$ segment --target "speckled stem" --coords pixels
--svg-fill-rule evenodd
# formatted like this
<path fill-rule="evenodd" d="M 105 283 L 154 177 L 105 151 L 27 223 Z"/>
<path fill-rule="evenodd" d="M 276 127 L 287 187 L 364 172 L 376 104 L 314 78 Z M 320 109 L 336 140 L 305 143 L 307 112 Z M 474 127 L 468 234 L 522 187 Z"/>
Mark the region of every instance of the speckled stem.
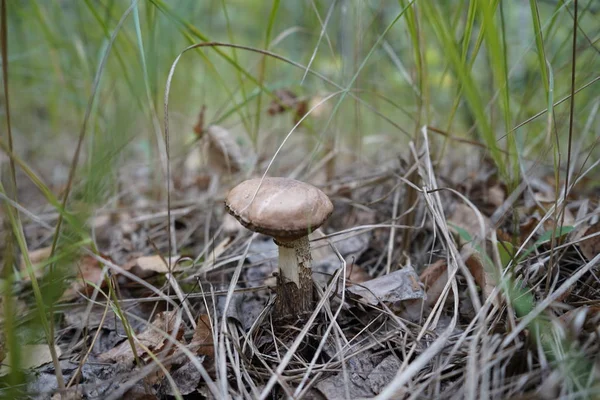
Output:
<path fill-rule="evenodd" d="M 276 317 L 285 318 L 296 318 L 302 315 L 313 311 L 313 285 L 311 265 L 312 260 L 310 250 L 308 237 L 306 236 L 299 239 L 288 242 L 283 242 L 275 241 L 279 248 L 279 271 L 276 290 L 277 297 L 275 303 L 275 313 Z"/>

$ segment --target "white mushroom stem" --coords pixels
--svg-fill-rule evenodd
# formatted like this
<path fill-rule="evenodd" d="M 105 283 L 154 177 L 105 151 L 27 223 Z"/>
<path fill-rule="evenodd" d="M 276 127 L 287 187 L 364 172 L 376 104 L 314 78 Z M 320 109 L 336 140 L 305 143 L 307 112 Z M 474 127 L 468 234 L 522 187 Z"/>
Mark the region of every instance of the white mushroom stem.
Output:
<path fill-rule="evenodd" d="M 299 287 L 301 287 L 299 269 L 302 268 L 310 268 L 311 258 L 308 237 L 306 236 L 294 241 L 288 242 L 283 242 L 276 241 L 279 248 L 279 271 L 281 279 L 285 282 L 293 282 Z"/>
<path fill-rule="evenodd" d="M 297 317 L 305 313 L 312 311 L 313 286 L 311 264 L 312 259 L 310 251 L 308 235 L 296 240 L 284 242 L 276 240 L 279 250 L 279 271 L 278 282 L 276 290 L 277 294 L 277 299 L 275 305 L 276 314 L 281 317 Z"/>
<path fill-rule="evenodd" d="M 279 246 L 279 273 L 281 278 L 285 282 L 291 282 L 295 283 L 298 287 L 300 286 L 298 268 L 298 260 L 297 260 L 295 248 Z"/>

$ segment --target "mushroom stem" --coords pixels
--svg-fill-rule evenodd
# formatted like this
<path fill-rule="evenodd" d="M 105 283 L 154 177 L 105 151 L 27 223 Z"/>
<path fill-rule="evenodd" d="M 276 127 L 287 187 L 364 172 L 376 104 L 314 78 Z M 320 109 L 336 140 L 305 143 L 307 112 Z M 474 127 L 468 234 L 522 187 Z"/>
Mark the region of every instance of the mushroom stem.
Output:
<path fill-rule="evenodd" d="M 275 241 L 279 248 L 279 272 L 276 291 L 277 295 L 275 306 L 275 312 L 278 317 L 295 317 L 308 312 L 312 312 L 313 286 L 311 264 L 312 260 L 310 250 L 308 236 L 304 236 L 296 240 L 284 242 L 276 240 Z"/>

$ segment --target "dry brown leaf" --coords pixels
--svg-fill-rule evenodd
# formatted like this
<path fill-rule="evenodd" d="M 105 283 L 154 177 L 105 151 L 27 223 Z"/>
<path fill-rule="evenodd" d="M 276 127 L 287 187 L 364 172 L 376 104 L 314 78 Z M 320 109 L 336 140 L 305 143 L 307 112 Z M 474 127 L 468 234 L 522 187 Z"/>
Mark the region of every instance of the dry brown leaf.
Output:
<path fill-rule="evenodd" d="M 425 285 L 426 293 L 425 305 L 428 307 L 432 307 L 438 300 L 448 280 L 447 264 L 442 258 L 427 267 L 420 275 L 420 281 Z"/>
<path fill-rule="evenodd" d="M 583 240 L 577 244 L 578 245 L 582 253 L 586 258 L 588 260 L 590 260 L 600 253 L 600 233 L 599 235 Z M 595 234 L 600 232 L 600 222 L 597 223 L 588 227 L 582 236 L 587 236 Z"/>
<path fill-rule="evenodd" d="M 141 278 L 146 278 L 155 274 L 156 273 L 161 274 L 165 274 L 169 272 L 168 267 L 165 263 L 166 259 L 158 255 L 154 255 L 150 256 L 145 256 L 139 257 L 123 266 L 123 269 L 131 272 L 135 275 Z M 176 264 L 180 257 L 181 256 L 172 256 L 171 261 L 172 271 L 178 271 L 182 269 Z"/>
<path fill-rule="evenodd" d="M 273 92 L 277 99 L 272 100 L 269 106 L 267 111 L 269 115 L 275 115 L 283 113 L 292 108 L 294 108 L 297 101 L 297 96 L 291 91 L 287 89 L 280 89 Z"/>
<path fill-rule="evenodd" d="M 365 269 L 358 265 L 354 264 L 347 267 L 346 278 L 349 282 L 349 284 L 361 284 L 372 279 L 369 274 L 365 270 Z"/>
<path fill-rule="evenodd" d="M 544 228 L 546 231 L 552 231 L 555 229 L 560 229 L 560 226 L 573 226 L 575 222 L 575 218 L 570 210 L 565 208 L 564 211 L 564 219 L 559 218 L 559 224 L 557 225 L 554 218 L 550 218 L 543 222 Z"/>
<path fill-rule="evenodd" d="M 449 222 L 456 226 L 465 230 L 473 238 L 481 238 L 481 227 L 479 221 L 478 215 L 469 205 L 462 203 L 457 203 L 449 219 Z M 490 229 L 491 223 L 488 217 L 482 214 L 484 234 L 487 235 Z"/>
<path fill-rule="evenodd" d="M 20 368 L 25 369 L 33 369 L 48 363 L 52 362 L 52 359 L 49 346 L 45 344 L 34 344 L 32 345 L 26 345 L 20 346 L 21 359 L 20 360 Z M 10 349 L 6 354 L 6 356 L 2 363 L 3 364 L 0 368 L 0 376 L 4 376 L 10 373 L 10 367 L 8 363 L 10 359 Z M 62 354 L 59 347 L 55 345 L 55 350 L 58 357 Z"/>
<path fill-rule="evenodd" d="M 215 125 L 211 125 L 206 130 L 205 134 L 204 151 L 208 165 L 213 171 L 222 175 L 230 175 L 238 172 L 243 169 L 245 162 L 245 158 L 240 147 L 231 133 L 225 128 Z"/>
<path fill-rule="evenodd" d="M 163 332 L 165 332 L 179 342 L 183 338 L 184 328 L 184 322 L 180 321 L 178 329 L 175 333 L 177 322 L 177 311 L 158 313 L 151 326 L 148 326 L 146 330 L 137 335 L 137 341 L 135 341 L 136 355 L 141 358 L 146 354 L 146 350 L 140 345 L 142 345 L 156 355 L 165 349 L 170 342 Z M 129 365 L 136 359 L 128 339 L 112 349 L 100 355 L 99 360 L 106 362 L 112 361 Z M 170 346 L 171 352 L 177 348 L 174 346 Z"/>
<path fill-rule="evenodd" d="M 531 216 L 526 220 L 520 224 L 519 228 L 519 232 L 520 244 L 524 243 L 526 239 L 530 236 L 533 231 L 537 226 L 539 222 L 539 218 Z M 509 242 L 512 240 L 504 240 Z"/>
<path fill-rule="evenodd" d="M 73 263 L 74 267 L 74 272 L 76 276 L 70 287 L 65 291 L 61 297 L 61 301 L 69 301 L 74 299 L 78 296 L 78 292 L 83 292 L 89 296 L 93 290 L 92 286 L 88 285 L 85 281 L 96 283 L 99 281 L 102 275 L 102 267 L 97 260 L 89 256 L 82 256 L 77 262 Z M 45 263 L 50 256 L 51 251 L 51 247 L 45 247 L 29 253 L 29 257 L 34 267 L 36 277 L 41 277 L 45 269 L 36 267 Z M 20 266 L 24 280 L 29 280 L 29 276 L 26 271 L 25 261 L 22 257 Z"/>
<path fill-rule="evenodd" d="M 506 194 L 505 190 L 501 184 L 497 183 L 488 189 L 487 194 L 487 202 L 488 202 L 497 208 L 501 206 L 504 202 L 506 198 Z"/>
<path fill-rule="evenodd" d="M 298 124 L 306 114 L 308 110 L 308 105 L 306 101 L 302 100 L 296 103 L 294 114 L 294 124 Z"/>
<path fill-rule="evenodd" d="M 443 260 L 439 260 L 430 265 L 421 273 L 420 280 L 425 284 L 427 297 L 425 302 L 426 306 L 433 306 L 439 298 L 448 280 L 447 263 Z M 478 255 L 474 253 L 467 258 L 465 264 L 475 282 L 482 290 L 486 297 L 490 295 L 494 288 L 494 284 L 495 280 L 490 273 L 486 271 Z"/>
<path fill-rule="evenodd" d="M 479 254 L 473 253 L 465 260 L 465 264 L 470 272 L 475 281 L 477 285 L 481 288 L 485 298 L 489 297 L 494 289 L 496 285 L 496 280 L 491 271 L 487 271 L 481 259 Z"/>
<path fill-rule="evenodd" d="M 78 293 L 82 292 L 87 296 L 91 296 L 94 289 L 95 288 L 86 282 L 90 282 L 96 284 L 100 281 L 100 287 L 105 287 L 105 281 L 101 279 L 103 275 L 102 271 L 103 269 L 99 262 L 94 258 L 90 256 L 83 256 L 76 264 L 76 278 L 72 283 L 70 287 L 65 291 L 61 297 L 61 301 L 69 301 L 78 297 Z"/>
<path fill-rule="evenodd" d="M 497 240 L 500 241 L 502 241 L 512 243 L 512 235 L 500 228 L 497 228 L 496 231 Z M 519 246 L 521 243 L 523 242 L 519 242 Z"/>
<path fill-rule="evenodd" d="M 197 355 L 205 355 L 208 359 L 208 363 L 212 363 L 214 356 L 214 342 L 210 319 L 207 314 L 202 314 L 198 319 L 196 328 L 190 344 L 191 350 L 195 350 Z"/>
<path fill-rule="evenodd" d="M 483 289 L 485 288 L 487 283 L 486 279 L 486 275 L 483 264 L 480 259 L 478 255 L 473 254 L 465 260 L 465 264 L 470 272 L 476 283 Z"/>
<path fill-rule="evenodd" d="M 194 184 L 198 189 L 202 190 L 206 190 L 209 188 L 210 184 L 211 176 L 206 174 L 202 174 L 204 175 L 198 175 L 195 177 Z"/>
<path fill-rule="evenodd" d="M 45 247 L 33 251 L 29 251 L 28 255 L 31 263 L 33 267 L 35 276 L 38 278 L 42 276 L 44 272 L 43 264 L 47 261 L 50 256 L 51 252 L 51 247 Z M 30 278 L 27 269 L 24 257 L 21 255 L 20 269 L 22 276 L 23 280 L 29 280 Z"/>
<path fill-rule="evenodd" d="M 535 201 L 540 203 L 545 206 L 552 206 L 552 205 L 555 201 L 555 194 L 551 192 L 550 191 L 552 186 L 553 188 L 554 184 L 552 181 L 551 186 L 548 187 L 548 191 L 536 191 L 533 193 L 533 197 Z"/>
<path fill-rule="evenodd" d="M 533 211 L 535 214 L 536 210 L 541 215 L 545 215 L 556 203 L 555 197 L 554 193 L 546 193 L 538 192 L 533 195 L 536 201 L 536 206 Z M 572 226 L 575 222 L 575 218 L 572 212 L 568 208 L 564 208 L 564 217 L 560 217 L 559 221 L 562 226 Z M 546 231 L 551 231 L 560 228 L 558 227 L 553 215 L 544 221 L 543 226 Z"/>

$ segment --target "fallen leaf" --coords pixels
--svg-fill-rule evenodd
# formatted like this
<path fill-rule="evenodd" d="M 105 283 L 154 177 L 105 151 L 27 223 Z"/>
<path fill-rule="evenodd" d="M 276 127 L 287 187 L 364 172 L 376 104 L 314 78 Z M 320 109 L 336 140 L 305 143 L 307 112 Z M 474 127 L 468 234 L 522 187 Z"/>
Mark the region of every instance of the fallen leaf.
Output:
<path fill-rule="evenodd" d="M 480 223 L 479 216 L 481 216 L 483 223 L 483 232 L 486 236 L 490 229 L 491 223 L 488 217 L 482 214 L 476 212 L 468 205 L 461 203 L 457 203 L 448 221 L 458 230 L 461 237 L 466 243 L 476 238 L 481 238 L 482 229 Z M 463 232 L 460 231 L 462 228 Z"/>
<path fill-rule="evenodd" d="M 136 354 L 134 355 L 133 351 L 128 340 L 126 340 L 117 346 L 99 356 L 100 360 L 106 362 L 112 361 L 129 365 L 135 360 L 135 356 L 140 358 L 146 354 L 146 350 L 142 346 L 142 345 L 157 356 L 170 342 L 165 335 L 165 332 L 179 342 L 183 338 L 184 328 L 184 322 L 180 321 L 177 332 L 175 330 L 177 323 L 177 311 L 171 311 L 158 313 L 151 325 L 144 331 L 137 335 L 137 340 L 135 340 L 135 348 Z M 176 347 L 172 346 L 170 351 L 174 351 Z"/>
<path fill-rule="evenodd" d="M 431 307 L 437 302 L 448 280 L 447 263 L 443 260 L 439 260 L 428 266 L 421 274 L 420 279 L 425 285 L 427 297 L 426 296 L 425 305 Z M 486 270 L 478 254 L 474 252 L 464 261 L 475 282 L 482 290 L 486 298 L 491 294 L 495 286 L 495 280 L 492 273 Z"/>
<path fill-rule="evenodd" d="M 235 320 L 238 321 L 245 331 L 248 331 L 261 315 L 266 303 L 265 298 L 256 292 L 247 292 L 243 293 L 234 293 L 226 310 L 224 309 L 225 304 L 224 296 L 218 299 L 217 310 L 218 315 L 225 313 L 227 319 Z"/>
<path fill-rule="evenodd" d="M 350 285 L 355 284 L 361 284 L 367 281 L 371 280 L 371 276 L 361 266 L 354 264 L 347 266 L 347 270 L 346 277 Z"/>
<path fill-rule="evenodd" d="M 542 215 L 546 214 L 550 208 L 551 208 L 556 204 L 555 195 L 554 193 L 546 193 L 538 192 L 534 194 L 534 198 L 536 201 L 534 208 L 534 212 L 538 212 Z M 560 224 L 557 224 L 554 218 L 553 219 L 554 215 L 549 218 L 545 220 L 543 224 L 545 231 L 552 231 L 560 225 L 565 226 L 569 226 L 575 224 L 575 218 L 572 213 L 568 208 L 564 208 L 564 217 L 560 217 L 559 220 Z"/>
<path fill-rule="evenodd" d="M 130 262 L 123 266 L 124 269 L 131 272 L 141 278 L 146 278 L 155 274 L 165 274 L 169 272 L 167 264 L 165 263 L 166 259 L 159 255 L 153 255 L 151 256 L 145 256 L 139 257 L 132 262 Z M 171 263 L 172 271 L 178 271 L 182 269 L 176 262 L 182 257 L 178 256 L 171 256 Z"/>
<path fill-rule="evenodd" d="M 208 174 L 204 174 L 202 175 L 196 175 L 194 180 L 194 184 L 198 189 L 202 190 L 206 190 L 209 188 L 210 184 L 211 176 Z"/>
<path fill-rule="evenodd" d="M 269 115 L 274 115 L 283 113 L 290 109 L 294 107 L 297 101 L 297 96 L 291 91 L 287 89 L 280 89 L 273 92 L 277 99 L 273 99 L 270 104 L 267 111 Z"/>
<path fill-rule="evenodd" d="M 299 123 L 306 114 L 308 110 L 308 105 L 306 101 L 302 100 L 296 103 L 294 115 L 294 123 L 295 125 Z"/>
<path fill-rule="evenodd" d="M 202 153 L 200 145 L 196 145 L 188 149 L 188 152 L 183 162 L 183 171 L 175 176 L 178 180 L 178 185 L 185 188 L 194 184 L 200 187 L 205 185 L 207 188 L 210 182 L 210 175 L 199 175 L 199 171 L 202 167 L 205 161 L 204 156 Z M 196 181 L 201 179 L 201 182 Z"/>
<path fill-rule="evenodd" d="M 86 295 L 90 295 L 93 290 L 92 286 L 88 285 L 85 281 L 96 283 L 99 281 L 102 275 L 102 268 L 98 261 L 92 257 L 88 256 L 83 256 L 73 263 L 74 268 L 75 278 L 69 288 L 68 287 L 61 297 L 61 301 L 67 301 L 72 300 L 78 296 L 78 292 L 85 292 Z M 36 277 L 41 277 L 45 271 L 43 267 L 46 263 L 50 256 L 51 251 L 51 247 L 45 247 L 29 253 L 29 257 L 34 269 Z M 22 256 L 20 266 L 23 278 L 27 282 L 30 278 L 26 270 L 25 262 Z"/>
<path fill-rule="evenodd" d="M 533 231 L 537 226 L 539 222 L 538 218 L 532 215 L 519 225 L 519 237 L 520 241 L 519 245 L 525 242 L 526 239 L 530 236 Z M 510 241 L 510 239 L 506 241 Z"/>
<path fill-rule="evenodd" d="M 76 279 L 72 282 L 70 287 L 66 290 L 61 297 L 61 301 L 69 301 L 78 297 L 78 293 L 82 292 L 87 296 L 91 296 L 94 289 L 92 285 L 88 284 L 88 282 L 95 284 L 99 283 L 101 288 L 106 286 L 105 281 L 102 279 L 103 275 L 103 269 L 100 263 L 94 258 L 90 256 L 83 256 L 76 264 Z"/>
<path fill-rule="evenodd" d="M 44 274 L 44 270 L 45 264 L 51 254 L 51 247 L 46 247 L 28 252 L 28 256 L 31 263 L 34 271 L 34 275 L 38 278 Z M 23 280 L 30 281 L 30 277 L 27 271 L 25 260 L 23 256 L 21 256 L 20 269 L 22 276 Z"/>
<path fill-rule="evenodd" d="M 220 175 L 230 175 L 241 171 L 246 163 L 244 155 L 234 136 L 226 129 L 217 125 L 211 125 L 206 129 L 205 134 L 203 150 L 210 169 Z M 246 153 L 249 151 L 246 148 Z"/>
<path fill-rule="evenodd" d="M 52 362 L 52 358 L 49 346 L 45 344 L 35 344 L 31 345 L 24 345 L 20 346 L 20 363 L 19 367 L 22 369 L 33 369 L 48 363 Z M 6 354 L 3 364 L 0 368 L 0 377 L 9 374 L 11 368 L 8 363 L 10 359 L 10 349 Z M 62 354 L 59 347 L 55 345 L 55 350 L 58 358 Z"/>
<path fill-rule="evenodd" d="M 368 281 L 360 285 L 354 285 L 346 289 L 349 293 L 361 299 L 368 304 L 373 305 L 377 305 L 381 302 L 392 304 L 403 300 L 422 299 L 425 294 L 420 285 L 415 286 L 414 282 L 419 279 L 412 267 L 406 266 L 404 268 Z"/>
<path fill-rule="evenodd" d="M 465 264 L 470 272 L 475 282 L 482 290 L 484 298 L 488 298 L 492 293 L 497 283 L 493 272 L 488 269 L 493 267 L 486 268 L 481 258 L 481 255 L 476 252 L 472 254 L 465 260 Z M 497 296 L 493 301 L 497 302 Z"/>
<path fill-rule="evenodd" d="M 597 235 L 581 241 L 578 244 L 579 248 L 588 261 L 589 260 L 593 259 L 596 255 L 600 253 L 600 222 L 597 223 L 588 227 L 584 232 L 583 236 L 589 236 L 594 234 L 598 234 Z"/>
<path fill-rule="evenodd" d="M 209 364 L 214 359 L 214 344 L 210 318 L 207 314 L 202 314 L 198 319 L 196 328 L 190 344 L 190 348 L 195 349 L 197 355 L 207 356 Z"/>
<path fill-rule="evenodd" d="M 504 202 L 506 198 L 506 194 L 505 190 L 501 184 L 497 183 L 490 187 L 487 192 L 487 202 L 488 202 L 497 208 L 501 206 Z"/>
<path fill-rule="evenodd" d="M 428 307 L 432 307 L 438 300 L 448 280 L 447 264 L 442 258 L 427 267 L 420 275 L 420 280 L 425 286 L 426 294 L 425 305 Z"/>
<path fill-rule="evenodd" d="M 486 276 L 485 269 L 481 260 L 478 255 L 473 254 L 465 260 L 465 264 L 470 272 L 475 281 L 482 289 L 486 287 Z"/>
<path fill-rule="evenodd" d="M 568 226 L 572 226 L 575 222 L 575 218 L 569 209 L 565 209 L 564 214 L 564 219 L 559 218 L 559 224 L 557 224 L 554 218 L 550 218 L 545 221 L 543 225 L 546 232 L 551 232 L 555 229 L 558 231 L 562 224 L 563 229 Z"/>

